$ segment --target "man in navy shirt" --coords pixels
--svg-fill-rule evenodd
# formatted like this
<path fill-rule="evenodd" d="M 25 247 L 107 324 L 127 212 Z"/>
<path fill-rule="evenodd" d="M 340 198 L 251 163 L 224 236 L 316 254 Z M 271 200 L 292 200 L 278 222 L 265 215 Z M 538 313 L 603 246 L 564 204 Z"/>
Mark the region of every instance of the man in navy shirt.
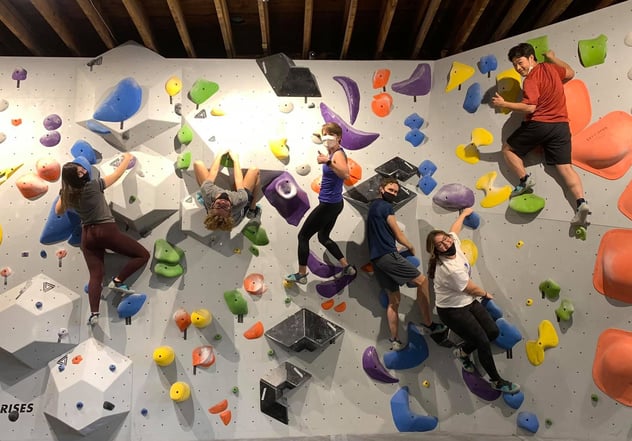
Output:
<path fill-rule="evenodd" d="M 396 243 L 403 245 L 411 255 L 415 254 L 414 248 L 412 244 L 398 226 L 393 207 L 394 202 L 399 190 L 399 184 L 396 178 L 386 177 L 381 180 L 379 190 L 380 196 L 371 203 L 368 214 L 367 223 L 367 235 L 370 252 L 370 257 L 373 267 L 375 276 L 381 288 L 385 290 L 388 296 L 387 318 L 389 327 L 390 335 L 391 350 L 400 350 L 405 347 L 398 337 L 399 322 L 398 311 L 401 295 L 399 287 L 406 283 L 415 284 L 417 291 L 417 302 L 423 318 L 422 324 L 433 333 L 441 332 L 446 329 L 445 325 L 432 322 L 429 300 L 427 279 L 422 273 L 398 252 Z"/>

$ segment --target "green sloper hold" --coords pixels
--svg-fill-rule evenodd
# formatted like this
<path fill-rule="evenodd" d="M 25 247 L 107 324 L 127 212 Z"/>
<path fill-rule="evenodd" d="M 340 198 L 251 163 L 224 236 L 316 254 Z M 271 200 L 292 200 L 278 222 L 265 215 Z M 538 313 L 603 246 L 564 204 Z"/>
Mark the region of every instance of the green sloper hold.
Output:
<path fill-rule="evenodd" d="M 220 160 L 220 165 L 223 167 L 229 168 L 233 168 L 234 167 L 234 163 L 232 159 L 228 154 L 223 154 Z"/>
<path fill-rule="evenodd" d="M 527 194 L 523 194 L 512 198 L 509 203 L 509 207 L 515 211 L 521 213 L 529 214 L 538 212 L 544 208 L 546 200 L 532 193 Z"/>
<path fill-rule="evenodd" d="M 555 310 L 558 322 L 561 320 L 564 321 L 568 321 L 571 319 L 574 312 L 574 306 L 572 302 L 568 299 L 562 299 L 560 306 Z"/>
<path fill-rule="evenodd" d="M 550 300 L 556 300 L 559 296 L 561 290 L 560 286 L 556 282 L 551 279 L 548 279 L 540 283 L 539 288 L 543 298 L 547 297 L 546 298 Z"/>
<path fill-rule="evenodd" d="M 259 250 L 255 245 L 251 245 L 249 248 L 249 250 L 254 256 L 258 257 L 260 253 L 259 254 Z"/>
<path fill-rule="evenodd" d="M 548 41 L 547 35 L 536 38 L 527 40 L 527 43 L 531 44 L 534 48 L 537 62 L 544 62 L 545 58 L 544 54 L 549 50 Z"/>
<path fill-rule="evenodd" d="M 178 141 L 182 144 L 187 145 L 193 140 L 193 132 L 191 128 L 187 125 L 185 125 L 181 127 L 181 128 L 178 132 L 177 137 Z"/>
<path fill-rule="evenodd" d="M 198 105 L 202 104 L 219 90 L 219 86 L 217 83 L 203 79 L 197 79 L 189 92 L 189 97 L 191 101 Z"/>
<path fill-rule="evenodd" d="M 590 67 L 595 65 L 604 64 L 607 53 L 607 37 L 602 34 L 595 38 L 587 40 L 578 40 L 578 50 L 581 64 L 585 67 Z"/>
<path fill-rule="evenodd" d="M 169 244 L 165 239 L 159 239 L 155 241 L 154 248 L 154 258 L 159 262 L 169 264 L 171 265 L 178 264 L 184 255 L 184 251 L 178 247 L 174 245 Z"/>
<path fill-rule="evenodd" d="M 263 246 L 269 244 L 269 240 L 266 232 L 259 222 L 255 221 L 251 221 L 246 224 L 242 230 L 242 234 L 248 239 L 255 245 L 259 246 Z"/>
<path fill-rule="evenodd" d="M 232 290 L 224 292 L 224 298 L 230 311 L 235 315 L 246 315 L 248 312 L 248 306 L 246 300 L 238 290 Z"/>
<path fill-rule="evenodd" d="M 191 163 L 192 155 L 190 151 L 188 151 L 179 155 L 176 162 L 176 168 L 182 170 L 188 169 Z"/>
<path fill-rule="evenodd" d="M 158 262 L 154 267 L 154 273 L 161 276 L 169 278 L 173 278 L 178 277 L 183 274 L 184 270 L 182 266 L 178 263 L 179 264 L 168 264 Z"/>

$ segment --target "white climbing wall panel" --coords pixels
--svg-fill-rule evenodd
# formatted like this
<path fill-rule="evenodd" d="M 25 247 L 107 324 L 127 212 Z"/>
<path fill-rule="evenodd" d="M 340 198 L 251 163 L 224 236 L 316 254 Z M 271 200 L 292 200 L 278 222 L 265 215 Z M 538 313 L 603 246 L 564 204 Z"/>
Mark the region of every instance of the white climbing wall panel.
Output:
<path fill-rule="evenodd" d="M 254 60 L 168 60 L 132 43 L 102 54 L 102 64 L 89 67 L 82 59 L 2 58 L 0 73 L 0 97 L 10 104 L 0 115 L 0 132 L 7 136 L 0 146 L 0 169 L 23 164 L 22 168 L 0 186 L 2 241 L 0 245 L 0 268 L 11 267 L 12 273 L 0 288 L 5 293 L 44 273 L 82 296 L 80 341 L 95 339 L 133 362 L 130 411 L 124 419 L 106 424 L 89 439 L 202 440 L 368 434 L 389 436 L 395 432 L 388 401 L 401 385 L 410 387 L 412 411 L 439 417 L 438 433 L 453 433 L 472 439 L 526 435 L 516 424 L 516 412 L 500 399 L 490 404 L 474 397 L 466 388 L 450 351 L 429 342 L 430 357 L 418 368 L 392 373 L 400 379 L 399 385 L 376 383 L 365 375 L 360 362 L 364 349 L 373 344 L 381 354 L 387 349 L 387 328 L 376 281 L 364 272 L 334 300 L 336 306 L 346 301 L 346 311 L 324 310 L 315 288 L 320 279 L 312 275 L 307 285 L 284 290 L 281 277 L 296 270 L 296 227 L 289 225 L 264 198 L 262 223 L 271 241 L 254 256 L 247 250 L 251 243 L 239 233 L 210 233 L 201 240 L 182 232 L 179 205 L 198 190 L 191 168 L 181 173 L 172 165 L 185 150 L 210 165 L 215 155 L 230 149 L 239 153 L 242 168 L 290 172 L 315 206 L 318 198 L 309 186 L 319 175 L 312 135 L 323 123 L 319 108 L 322 101 L 348 122 L 349 114 L 345 92 L 332 76 L 347 76 L 358 83 L 361 104 L 355 129 L 381 134 L 369 147 L 346 153 L 362 167 L 362 180 L 372 177 L 376 167 L 397 155 L 416 165 L 429 158 L 439 167 L 434 176 L 440 186 L 457 181 L 473 189 L 477 178 L 490 171 L 497 171 L 496 185 L 514 184 L 500 154 L 501 143 L 518 121 L 483 104 L 474 115 L 462 109 L 465 89 L 478 80 L 484 93 L 495 87 L 495 74 L 511 67 L 505 56 L 509 48 L 520 41 L 545 35 L 559 57 L 570 62 L 590 92 L 593 121 L 614 110 L 632 111 L 632 84 L 628 78 L 632 48 L 623 44 L 632 22 L 632 5 L 626 2 L 610 8 L 432 63 L 433 88 L 430 95 L 415 98 L 393 93 L 390 84 L 407 79 L 420 61 L 294 61 L 310 68 L 318 82 L 323 98 L 277 98 Z M 631 221 L 617 210 L 617 199 L 630 180 L 629 172 L 617 180 L 607 180 L 579 169 L 593 214 L 586 242 L 568 236 L 573 209 L 551 172 L 536 155 L 528 166 L 537 180 L 536 193 L 546 199 L 546 207 L 536 216 L 525 217 L 510 210 L 506 203 L 485 210 L 478 205 L 484 194 L 476 189 L 476 209 L 483 220 L 478 230 L 465 229 L 461 237 L 474 240 L 480 253 L 473 277 L 495 296 L 506 317 L 523 335 L 510 360 L 499 349 L 496 358 L 501 374 L 521 384 L 526 398 L 520 410 L 534 412 L 541 422 L 537 438 L 620 440 L 630 435 L 630 409 L 602 394 L 592 382 L 592 362 L 599 333 L 609 327 L 631 330 L 628 305 L 605 298 L 592 287 L 592 271 L 601 236 L 612 227 L 629 228 Z M 38 239 L 61 183 L 48 183 L 48 193 L 35 200 L 25 200 L 15 186 L 18 177 L 34 170 L 37 159 L 51 157 L 62 163 L 71 160 L 70 147 L 83 138 L 107 161 L 125 150 L 160 156 L 160 176 L 171 171 L 168 187 L 154 197 L 175 212 L 139 239 L 152 252 L 155 240 L 164 239 L 184 250 L 184 275 L 170 280 L 153 274 L 154 260 L 131 280 L 135 290 L 147 294 L 147 302 L 128 326 L 116 313 L 119 297 L 104 289 L 99 325 L 90 331 L 84 324 L 89 306 L 83 291 L 88 275 L 80 249 L 65 242 L 43 246 Z M 29 369 L 6 352 L 0 355 L 0 428 L 3 440 L 64 440 L 67 432 L 44 416 L 48 368 Z M 289 353 L 264 338 L 248 341 L 242 334 L 259 320 L 267 330 L 300 309 L 308 307 L 346 330 L 330 347 L 312 352 Z M 85 128 L 95 106 L 119 80 L 132 76 L 143 88 L 142 119 L 131 121 L 129 133 L 112 126 L 113 134 L 103 137 Z M 313 377 L 286 395 L 290 422 L 287 426 L 259 412 L 259 379 L 287 360 Z M 399 219 L 425 263 L 425 236 L 432 227 L 448 229 L 456 215 L 434 205 L 431 198 L 418 191 L 417 197 L 398 212 Z M 368 261 L 363 212 L 346 203 L 333 234 L 350 261 L 359 267 Z M 443 92 L 452 60 L 475 66 L 479 58 L 493 53 L 500 64 L 490 78 L 478 72 L 459 90 Z M 531 366 L 524 349 L 526 340 L 537 340 L 537 326 L 544 319 L 552 321 L 560 337 L 559 347 L 547 349 L 542 366 Z M 583 69 L 577 57 L 577 41 L 604 33 L 609 38 L 606 63 Z M 550 277 L 562 286 L 561 298 L 571 298 L 576 309 L 571 323 L 556 323 L 554 311 L 560 302 L 541 298 L 537 285 Z M 481 148 L 481 161 L 471 166 L 454 154 L 457 144 L 468 143 L 473 129 L 479 127 L 492 131 L 494 143 Z M 387 117 L 378 118 L 371 110 L 371 100 L 383 90 L 371 88 L 375 70 L 391 69 L 386 91 L 393 96 L 393 109 Z M 173 321 L 173 313 L 181 307 L 190 312 L 204 307 L 213 313 L 212 325 L 201 329 L 189 327 L 186 340 Z M 40 144 L 45 116 L 55 113 L 62 117 L 61 142 L 50 148 Z M 416 148 L 406 141 L 404 119 L 415 112 L 424 118 L 425 143 Z M 216 82 L 220 90 L 197 108 L 186 93 L 198 78 Z M 123 216 L 130 196 L 143 199 L 146 181 L 137 180 L 112 189 Z M 242 324 L 227 308 L 222 293 L 239 288 L 249 305 Z M 196 346 L 213 344 L 217 359 L 212 367 L 192 369 L 191 354 Z M 249 296 L 241 285 L 249 273 L 263 273 L 268 289 L 262 296 Z M 419 320 L 412 289 L 403 287 L 402 322 Z M 161 368 L 151 359 L 154 348 L 170 345 L 177 355 L 173 364 Z M 273 157 L 268 142 L 286 137 L 291 156 L 287 165 Z M 191 399 L 173 403 L 168 390 L 177 380 L 190 384 Z M 225 398 L 233 417 L 227 426 L 207 409 Z M 170 101 L 162 85 L 172 75 L 180 76 L 185 87 Z M 193 141 L 184 147 L 175 140 L 179 129 L 186 122 L 193 130 Z M 106 280 L 115 275 L 125 258 L 107 254 Z M 19 66 L 29 72 L 18 88 L 10 73 Z M 295 168 L 310 163 L 312 172 L 300 177 Z M 314 237 L 311 248 L 321 257 L 324 251 Z M 8 419 L 9 411 L 22 408 L 15 423 Z M 62 248 L 69 254 L 61 260 L 55 255 Z M 414 190 L 415 176 L 404 184 Z M 283 114 L 290 102 L 295 109 Z"/>

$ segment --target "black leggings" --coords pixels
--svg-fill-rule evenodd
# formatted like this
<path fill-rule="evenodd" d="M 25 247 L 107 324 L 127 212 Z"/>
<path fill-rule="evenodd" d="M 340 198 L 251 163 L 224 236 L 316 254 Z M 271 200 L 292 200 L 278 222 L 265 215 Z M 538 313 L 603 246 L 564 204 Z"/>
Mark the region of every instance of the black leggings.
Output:
<path fill-rule="evenodd" d="M 338 246 L 329 236 L 334 226 L 338 216 L 342 212 L 344 205 L 343 200 L 338 203 L 328 203 L 320 202 L 318 206 L 311 212 L 305 221 L 298 235 L 298 257 L 299 265 L 307 265 L 309 253 L 309 241 L 314 234 L 318 233 L 318 240 L 335 258 L 339 260 L 345 257 Z"/>
<path fill-rule="evenodd" d="M 150 258 L 149 252 L 139 243 L 129 236 L 121 232 L 115 223 L 102 223 L 83 226 L 82 230 L 81 247 L 90 275 L 88 286 L 88 293 L 91 312 L 99 312 L 102 284 L 105 271 L 104 264 L 104 257 L 106 249 L 110 249 L 116 253 L 124 255 L 130 258 L 118 274 L 119 280 L 124 281 L 132 274 L 144 266 Z"/>
<path fill-rule="evenodd" d="M 464 340 L 462 348 L 465 353 L 469 354 L 478 349 L 478 359 L 493 382 L 501 379 L 496 367 L 492 354 L 490 342 L 496 339 L 499 335 L 499 329 L 495 322 L 485 308 L 480 302 L 475 300 L 467 306 L 455 308 L 443 308 L 437 307 L 437 311 L 440 318 L 444 324 Z"/>

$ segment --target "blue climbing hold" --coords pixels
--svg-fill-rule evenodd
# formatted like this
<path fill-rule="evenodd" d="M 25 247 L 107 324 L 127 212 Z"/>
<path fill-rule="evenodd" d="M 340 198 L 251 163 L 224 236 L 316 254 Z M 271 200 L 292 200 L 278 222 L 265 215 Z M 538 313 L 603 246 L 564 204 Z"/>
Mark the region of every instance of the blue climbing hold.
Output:
<path fill-rule="evenodd" d="M 474 212 L 464 218 L 463 224 L 468 227 L 473 229 L 477 229 L 480 225 L 480 216 L 478 213 Z"/>
<path fill-rule="evenodd" d="M 514 394 L 504 393 L 503 394 L 503 399 L 508 406 L 514 409 L 519 409 L 523 402 L 525 397 L 524 396 L 524 392 L 520 391 Z"/>
<path fill-rule="evenodd" d="M 87 141 L 83 140 L 77 140 L 73 145 L 70 151 L 74 158 L 76 158 L 80 156 L 86 158 L 90 164 L 97 164 L 97 156 L 95 151 L 91 145 Z M 91 170 L 88 167 L 87 170 Z"/>
<path fill-rule="evenodd" d="M 40 257 L 43 258 L 47 258 L 47 254 L 45 250 L 41 250 L 40 253 Z"/>
<path fill-rule="evenodd" d="M 86 293 L 86 295 L 89 291 L 89 285 L 87 282 L 84 286 L 84 293 Z"/>
<path fill-rule="evenodd" d="M 120 81 L 100 105 L 94 113 L 93 118 L 99 121 L 116 122 L 122 122 L 128 119 L 132 116 L 140 109 L 142 102 L 142 89 L 138 83 L 133 78 L 129 77 Z"/>
<path fill-rule="evenodd" d="M 419 174 L 423 177 L 426 176 L 430 176 L 434 174 L 434 173 L 437 169 L 437 167 L 432 161 L 428 160 L 425 160 L 419 165 L 418 170 Z"/>
<path fill-rule="evenodd" d="M 516 344 L 522 340 L 522 336 L 520 332 L 517 327 L 513 325 L 508 322 L 503 318 L 498 318 L 496 322 L 500 332 L 498 337 L 493 341 L 496 345 L 503 349 L 508 350 L 512 349 Z"/>
<path fill-rule="evenodd" d="M 483 74 L 488 74 L 493 71 L 495 71 L 498 67 L 498 62 L 496 56 L 492 54 L 484 56 L 482 56 L 479 61 L 478 64 L 479 71 Z"/>
<path fill-rule="evenodd" d="M 412 129 L 412 130 L 408 132 L 405 136 L 406 141 L 408 141 L 413 147 L 417 147 L 424 141 L 425 137 L 425 136 L 422 132 L 417 129 Z"/>
<path fill-rule="evenodd" d="M 534 413 L 522 411 L 518 413 L 517 420 L 517 426 L 532 433 L 536 433 L 539 428 L 539 422 L 537 417 Z"/>
<path fill-rule="evenodd" d="M 411 129 L 419 129 L 423 126 L 424 122 L 424 118 L 423 118 L 416 113 L 414 113 L 410 115 L 405 119 L 404 124 Z"/>
<path fill-rule="evenodd" d="M 404 386 L 395 393 L 391 399 L 391 411 L 394 423 L 397 429 L 401 432 L 424 432 L 434 430 L 438 423 L 438 418 L 434 417 L 415 414 L 410 410 L 409 399 L 409 390 L 407 386 Z"/>
<path fill-rule="evenodd" d="M 81 231 L 80 219 L 78 215 L 72 211 L 68 210 L 60 216 L 55 213 L 55 207 L 59 196 L 57 196 L 51 204 L 51 208 L 42 232 L 40 236 L 40 243 L 44 245 L 48 245 L 68 239 L 77 227 Z"/>
<path fill-rule="evenodd" d="M 404 349 L 397 351 L 390 351 L 384 354 L 384 363 L 386 368 L 399 370 L 404 369 L 409 369 L 420 365 L 429 355 L 429 350 L 425 339 L 418 328 L 412 322 L 408 322 L 408 342 Z"/>
<path fill-rule="evenodd" d="M 144 303 L 146 299 L 146 294 L 132 294 L 125 297 L 117 307 L 117 311 L 120 318 L 128 318 L 133 316 L 140 310 Z"/>
<path fill-rule="evenodd" d="M 103 135 L 103 134 L 107 134 L 111 133 L 111 130 L 102 124 L 99 123 L 93 120 L 89 120 L 91 121 L 87 121 L 86 126 L 88 129 L 95 133 Z"/>
<path fill-rule="evenodd" d="M 481 303 L 487 310 L 494 320 L 496 320 L 502 317 L 503 317 L 503 313 L 501 309 L 498 307 L 494 301 L 488 298 L 484 298 Z"/>
<path fill-rule="evenodd" d="M 422 192 L 426 195 L 428 195 L 435 189 L 438 184 L 436 180 L 431 176 L 430 175 L 426 175 L 421 178 L 418 183 L 418 186 Z"/>
<path fill-rule="evenodd" d="M 482 101 L 482 95 L 481 88 L 480 84 L 476 82 L 469 86 L 466 92 L 463 104 L 463 108 L 469 113 L 473 114 L 477 111 Z"/>

